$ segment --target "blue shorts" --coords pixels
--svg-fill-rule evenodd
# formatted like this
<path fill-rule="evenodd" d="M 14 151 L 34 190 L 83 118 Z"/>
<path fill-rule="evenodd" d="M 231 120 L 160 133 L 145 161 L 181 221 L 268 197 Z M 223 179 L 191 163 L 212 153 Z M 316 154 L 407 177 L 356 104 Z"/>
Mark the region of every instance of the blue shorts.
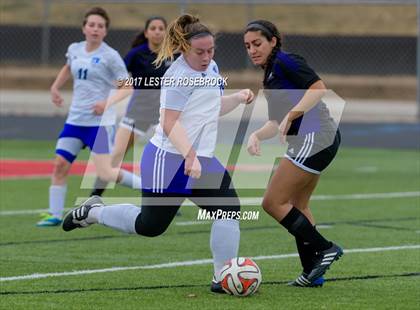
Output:
<path fill-rule="evenodd" d="M 206 157 L 198 157 L 202 168 L 200 179 L 194 179 L 184 174 L 185 160 L 181 155 L 167 152 L 157 147 L 150 142 L 145 147 L 141 162 L 142 186 L 143 192 L 162 194 L 177 194 L 185 196 L 194 194 L 194 191 L 205 191 L 217 193 L 221 191 L 225 191 L 229 188 L 234 190 L 231 184 L 229 175 L 224 166 L 214 157 L 210 158 Z M 226 182 L 226 186 L 222 185 Z"/>
<path fill-rule="evenodd" d="M 114 126 L 80 126 L 68 124 L 66 123 L 62 131 L 59 136 L 56 147 L 56 154 L 60 155 L 65 158 L 68 162 L 72 163 L 82 148 L 89 147 L 92 152 L 98 154 L 111 154 L 115 132 Z"/>

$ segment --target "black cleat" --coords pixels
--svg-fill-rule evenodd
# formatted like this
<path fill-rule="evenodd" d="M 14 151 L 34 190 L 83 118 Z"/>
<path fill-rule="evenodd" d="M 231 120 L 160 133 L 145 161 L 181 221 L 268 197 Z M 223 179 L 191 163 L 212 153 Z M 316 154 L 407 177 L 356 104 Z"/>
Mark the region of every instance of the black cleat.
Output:
<path fill-rule="evenodd" d="M 222 282 L 218 282 L 214 279 L 216 278 L 214 276 L 211 284 L 211 289 L 210 287 L 211 292 L 216 293 L 222 294 L 226 294 L 226 293 L 223 289 L 221 283 Z"/>
<path fill-rule="evenodd" d="M 65 216 L 63 222 L 62 227 L 64 231 L 70 231 L 77 228 L 83 228 L 88 226 L 92 224 L 87 221 L 88 214 L 90 210 L 94 207 L 102 206 L 104 205 L 102 199 L 98 196 L 92 196 L 85 201 L 78 207 L 68 212 Z"/>
<path fill-rule="evenodd" d="M 304 273 L 303 272 L 300 276 L 293 281 L 288 283 L 287 285 L 289 286 L 302 287 L 322 287 L 325 281 L 325 280 L 322 276 L 316 279 L 312 282 L 309 281 L 307 277 L 308 277 L 308 274 Z"/>
<path fill-rule="evenodd" d="M 328 249 L 322 251 L 315 256 L 314 262 L 314 266 L 308 276 L 307 279 L 312 283 L 317 279 L 325 274 L 325 273 L 330 267 L 332 263 L 340 258 L 343 254 L 343 250 L 336 244 L 332 243 L 332 246 Z"/>

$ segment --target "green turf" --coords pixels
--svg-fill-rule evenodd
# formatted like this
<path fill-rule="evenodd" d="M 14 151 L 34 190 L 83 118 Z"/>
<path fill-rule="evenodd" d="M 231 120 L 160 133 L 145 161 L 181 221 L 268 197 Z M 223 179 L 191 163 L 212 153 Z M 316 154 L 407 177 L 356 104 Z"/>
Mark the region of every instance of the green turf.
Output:
<path fill-rule="evenodd" d="M 340 279 L 326 284 L 323 289 L 300 289 L 286 287 L 284 282 L 293 279 L 300 271 L 298 258 L 256 260 L 263 272 L 263 283 L 258 294 L 248 298 L 214 295 L 208 291 L 213 269 L 210 264 L 147 270 L 134 270 L 0 282 L 1 309 L 43 309 L 47 308 L 74 309 L 88 308 L 103 309 L 220 309 L 300 309 L 304 308 L 347 309 L 418 309 L 420 276 L 397 276 L 403 274 L 420 272 L 420 249 L 407 249 L 393 251 L 358 253 L 348 253 L 328 271 L 327 277 Z M 196 220 L 197 208 L 182 206 L 182 216 L 176 218 L 165 234 L 156 238 L 129 236 L 98 226 L 65 234 L 60 228 L 36 229 L 37 214 L 0 215 L 0 277 L 128 266 L 141 266 L 210 258 L 209 241 L 210 224 L 179 226 L 175 222 Z M 349 249 L 413 245 L 420 245 L 420 200 L 418 196 L 404 198 L 312 201 L 312 210 L 319 224 L 328 224 L 331 228 L 320 228 L 322 233 Z M 336 195 L 360 193 L 381 193 L 418 191 L 420 187 L 420 157 L 413 151 L 360 149 L 343 147 L 335 161 L 323 176 L 315 195 Z M 242 209 L 261 211 L 259 220 L 242 222 L 240 256 L 257 256 L 295 253 L 294 241 L 287 232 L 257 206 L 247 206 Z M 47 207 L 49 179 L 0 181 L 0 211 L 43 209 Z M 52 157 L 55 142 L 1 141 L 0 157 L 4 158 L 37 159 L 48 159 Z M 78 196 L 88 195 L 88 189 L 79 190 L 82 177 L 70 177 L 66 204 L 69 208 Z M 237 173 L 235 183 L 247 184 L 245 178 L 257 184 L 264 181 L 267 173 Z M 264 145 L 262 159 L 251 159 L 241 154 L 240 163 L 271 162 L 272 146 Z M 138 195 L 133 191 L 119 187 L 106 192 L 107 197 L 120 196 L 122 200 Z M 224 146 L 218 146 L 218 156 L 227 157 L 229 150 Z M 364 276 L 379 276 L 371 279 L 356 279 Z M 88 159 L 87 151 L 81 158 Z"/>

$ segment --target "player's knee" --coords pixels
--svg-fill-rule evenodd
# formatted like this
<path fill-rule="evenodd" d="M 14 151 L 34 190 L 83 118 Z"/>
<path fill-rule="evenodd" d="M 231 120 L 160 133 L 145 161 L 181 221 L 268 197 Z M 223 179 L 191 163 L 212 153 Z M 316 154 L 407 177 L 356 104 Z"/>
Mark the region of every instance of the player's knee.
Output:
<path fill-rule="evenodd" d="M 58 156 L 54 162 L 53 178 L 58 179 L 62 179 L 66 177 L 68 173 L 69 168 L 71 164 L 63 158 L 59 156 Z"/>
<path fill-rule="evenodd" d="M 276 198 L 275 198 L 267 196 L 265 197 L 264 198 L 262 204 L 263 209 L 269 214 L 271 214 L 275 211 L 274 210 L 281 208 L 288 203 L 286 199 Z"/>
<path fill-rule="evenodd" d="M 147 225 L 143 225 L 137 226 L 136 224 L 136 230 L 137 234 L 148 237 L 156 237 L 162 234 L 166 231 L 167 227 L 160 226 L 156 226 L 152 227 Z"/>
<path fill-rule="evenodd" d="M 164 233 L 168 227 L 170 223 L 156 223 L 152 225 L 151 224 L 141 220 L 141 216 L 140 214 L 136 220 L 135 227 L 137 234 L 148 237 L 155 237 L 160 235 Z"/>
<path fill-rule="evenodd" d="M 262 206 L 264 210 L 265 211 L 270 214 L 273 207 L 273 203 L 271 199 L 264 197 L 263 201 L 262 202 Z"/>

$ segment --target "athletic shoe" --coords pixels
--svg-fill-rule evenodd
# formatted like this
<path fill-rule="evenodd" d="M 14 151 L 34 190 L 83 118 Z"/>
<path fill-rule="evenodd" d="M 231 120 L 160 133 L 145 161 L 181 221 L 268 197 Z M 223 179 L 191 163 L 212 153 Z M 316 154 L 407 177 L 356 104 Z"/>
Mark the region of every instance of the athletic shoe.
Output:
<path fill-rule="evenodd" d="M 288 286 L 303 287 L 322 287 L 325 281 L 325 280 L 322 276 L 316 279 L 312 282 L 309 281 L 307 277 L 308 277 L 308 274 L 304 273 L 303 272 L 300 276 L 293 281 L 288 283 Z"/>
<path fill-rule="evenodd" d="M 343 254 L 343 250 L 336 244 L 332 243 L 332 245 L 330 248 L 320 252 L 315 256 L 314 261 L 314 266 L 311 271 L 308 275 L 307 279 L 312 283 L 317 279 L 325 274 L 325 273 L 330 267 L 332 263 L 340 258 Z"/>
<path fill-rule="evenodd" d="M 222 282 L 217 282 L 214 276 L 213 275 L 213 279 L 211 285 L 211 289 L 210 287 L 211 292 L 223 294 L 227 294 L 226 293 L 223 289 L 221 283 Z"/>
<path fill-rule="evenodd" d="M 58 226 L 62 223 L 62 219 L 58 217 L 56 217 L 48 213 L 42 213 L 41 215 L 42 219 L 35 225 L 38 227 L 47 227 Z"/>
<path fill-rule="evenodd" d="M 94 207 L 99 207 L 104 206 L 102 199 L 98 196 L 92 196 L 82 203 L 79 207 L 74 209 L 67 213 L 64 219 L 62 227 L 64 231 L 70 231 L 77 228 L 83 228 L 88 226 L 92 224 L 92 223 L 87 222 L 88 212 Z"/>

